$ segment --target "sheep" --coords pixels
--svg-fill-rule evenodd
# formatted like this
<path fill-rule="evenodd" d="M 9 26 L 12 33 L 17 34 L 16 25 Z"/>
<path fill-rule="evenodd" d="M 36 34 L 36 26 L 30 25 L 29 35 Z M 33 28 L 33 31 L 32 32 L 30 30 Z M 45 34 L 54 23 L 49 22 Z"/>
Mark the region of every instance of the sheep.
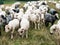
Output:
<path fill-rule="evenodd" d="M 15 18 L 19 20 L 21 20 L 21 18 L 22 18 L 24 14 L 24 10 L 21 8 L 19 13 L 15 13 L 14 15 L 14 19 Z"/>
<path fill-rule="evenodd" d="M 55 9 L 51 8 L 49 12 L 52 14 L 50 15 L 57 15 L 55 16 L 59 19 L 58 13 Z"/>
<path fill-rule="evenodd" d="M 30 24 L 29 20 L 28 19 L 23 17 L 20 23 L 20 27 L 22 27 L 18 29 L 19 35 L 23 37 L 21 38 L 23 38 L 25 34 L 26 38 L 28 38 L 28 31 Z"/>
<path fill-rule="evenodd" d="M 40 11 L 41 9 L 41 12 L 45 14 L 45 13 L 49 11 L 49 6 L 47 5 L 41 5 L 39 8 Z"/>
<path fill-rule="evenodd" d="M 57 9 L 59 9 L 60 11 L 60 3 L 56 3 L 56 5 L 55 5 Z"/>
<path fill-rule="evenodd" d="M 60 44 L 59 40 L 60 42 L 60 22 L 59 24 L 60 20 L 58 20 L 57 24 L 52 25 L 50 28 L 50 34 L 53 35 L 54 34 L 55 39 L 58 45 Z"/>
<path fill-rule="evenodd" d="M 18 8 L 19 7 L 21 3 L 19 2 L 15 2 L 14 5 L 13 3 L 11 7 Z"/>
<path fill-rule="evenodd" d="M 5 9 L 6 15 L 10 15 L 12 19 L 14 18 L 14 14 L 16 14 L 10 9 L 12 8 L 8 6 L 7 5 Z"/>
<path fill-rule="evenodd" d="M 55 24 L 51 26 L 50 29 L 50 34 L 53 34 L 53 30 L 54 32 L 56 28 L 56 24 Z"/>
<path fill-rule="evenodd" d="M 15 30 L 15 29 L 19 28 L 19 20 L 18 19 L 14 19 L 8 23 L 5 27 L 5 31 L 6 33 L 10 31 L 11 31 L 11 39 L 13 39 L 13 34 Z"/>
<path fill-rule="evenodd" d="M 4 5 L 0 5 L 0 9 L 3 10 L 4 10 L 5 6 Z"/>
<path fill-rule="evenodd" d="M 11 8 L 14 12 L 19 13 L 19 10 L 20 2 L 18 2 L 14 3 L 11 7 Z"/>
<path fill-rule="evenodd" d="M 52 26 L 56 20 L 58 20 L 57 16 L 55 15 L 51 15 L 50 13 L 46 13 L 45 16 L 45 25 L 48 26 L 49 21 L 51 24 Z"/>
<path fill-rule="evenodd" d="M 15 13 L 14 15 L 14 19 L 18 19 L 20 21 L 24 14 L 22 13 Z"/>
<path fill-rule="evenodd" d="M 39 28 L 40 23 L 39 25 L 40 20 L 40 16 L 35 14 L 30 14 L 29 17 L 30 19 L 29 20 L 35 24 L 35 27 L 33 28 L 37 29 L 36 25 L 37 26 L 36 22 L 37 24 L 38 22 L 38 30 Z"/>
<path fill-rule="evenodd" d="M 9 21 L 10 21 L 14 18 L 13 13 L 11 11 L 9 6 L 6 6 L 5 10 L 6 14 L 6 19 L 8 21 L 6 21 L 8 25 Z"/>
<path fill-rule="evenodd" d="M 2 14 L 5 18 L 6 14 L 5 11 L 1 11 L 0 13 L 0 17 Z"/>
<path fill-rule="evenodd" d="M 6 21 L 6 16 L 5 18 L 2 14 L 0 17 L 0 37 L 1 35 L 2 26 L 4 30 L 5 25 L 7 24 Z"/>

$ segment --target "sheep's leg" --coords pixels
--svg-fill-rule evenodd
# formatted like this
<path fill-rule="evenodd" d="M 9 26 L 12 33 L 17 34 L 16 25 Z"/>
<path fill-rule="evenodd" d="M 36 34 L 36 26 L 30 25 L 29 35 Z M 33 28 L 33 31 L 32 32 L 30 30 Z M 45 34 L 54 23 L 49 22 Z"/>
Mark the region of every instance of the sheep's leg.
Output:
<path fill-rule="evenodd" d="M 28 38 L 28 30 L 26 30 L 26 38 Z"/>
<path fill-rule="evenodd" d="M 45 22 L 45 26 L 47 27 L 49 23 L 47 22 Z"/>
<path fill-rule="evenodd" d="M 11 33 L 11 39 L 13 39 L 13 36 L 14 28 Z"/>
<path fill-rule="evenodd" d="M 35 27 L 36 30 L 38 28 L 36 27 L 37 25 L 34 21 Z"/>
<path fill-rule="evenodd" d="M 22 35 L 22 39 L 24 36 L 24 32 Z"/>
<path fill-rule="evenodd" d="M 38 29 L 40 29 L 40 24 L 38 22 Z"/>
<path fill-rule="evenodd" d="M 1 35 L 1 27 L 0 29 L 0 37 Z"/>
<path fill-rule="evenodd" d="M 22 36 L 23 39 L 24 35 L 24 33 Z"/>

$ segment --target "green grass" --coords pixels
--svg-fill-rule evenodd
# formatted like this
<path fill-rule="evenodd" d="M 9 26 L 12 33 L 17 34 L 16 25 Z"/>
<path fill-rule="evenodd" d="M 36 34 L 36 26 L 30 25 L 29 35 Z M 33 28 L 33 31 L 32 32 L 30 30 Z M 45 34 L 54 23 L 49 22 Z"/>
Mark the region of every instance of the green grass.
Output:
<path fill-rule="evenodd" d="M 54 37 L 54 35 L 50 35 L 49 30 L 49 26 L 48 28 L 43 26 L 42 27 L 40 30 L 31 29 L 30 27 L 29 32 L 29 38 L 27 40 L 24 36 L 23 40 L 21 37 L 20 38 L 17 32 L 15 33 L 14 38 L 12 41 L 10 38 L 10 33 L 7 33 L 7 36 L 6 34 L 2 29 L 2 36 L 0 36 L 0 45 L 56 45 L 56 41 Z M 58 10 L 56 9 L 54 4 L 48 3 L 48 4 L 51 8 L 55 8 L 58 12 L 60 17 L 60 10 Z M 5 2 L 5 5 L 10 5 L 14 3 L 16 1 L 11 1 L 13 2 Z M 23 6 L 25 2 L 20 2 L 22 3 L 20 7 L 22 7 Z"/>

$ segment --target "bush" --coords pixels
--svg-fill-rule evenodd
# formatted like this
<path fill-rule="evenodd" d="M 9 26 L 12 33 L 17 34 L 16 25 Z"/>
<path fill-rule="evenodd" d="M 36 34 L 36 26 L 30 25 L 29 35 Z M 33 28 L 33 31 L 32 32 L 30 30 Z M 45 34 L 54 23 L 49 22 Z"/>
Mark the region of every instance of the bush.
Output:
<path fill-rule="evenodd" d="M 4 3 L 4 1 L 2 0 L 0 0 L 0 5 Z"/>
<path fill-rule="evenodd" d="M 18 1 L 39 1 L 37 0 L 15 0 Z"/>

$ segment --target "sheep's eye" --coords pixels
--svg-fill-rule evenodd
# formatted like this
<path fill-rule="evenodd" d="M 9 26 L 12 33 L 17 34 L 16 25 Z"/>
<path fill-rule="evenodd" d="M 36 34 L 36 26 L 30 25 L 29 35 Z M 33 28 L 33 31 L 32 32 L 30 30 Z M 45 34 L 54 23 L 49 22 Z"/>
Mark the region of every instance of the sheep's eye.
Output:
<path fill-rule="evenodd" d="M 54 31 L 56 30 L 55 28 Z"/>
<path fill-rule="evenodd" d="M 8 29 L 9 29 L 9 28 L 8 27 Z"/>
<path fill-rule="evenodd" d="M 20 32 L 23 33 L 23 31 Z"/>

